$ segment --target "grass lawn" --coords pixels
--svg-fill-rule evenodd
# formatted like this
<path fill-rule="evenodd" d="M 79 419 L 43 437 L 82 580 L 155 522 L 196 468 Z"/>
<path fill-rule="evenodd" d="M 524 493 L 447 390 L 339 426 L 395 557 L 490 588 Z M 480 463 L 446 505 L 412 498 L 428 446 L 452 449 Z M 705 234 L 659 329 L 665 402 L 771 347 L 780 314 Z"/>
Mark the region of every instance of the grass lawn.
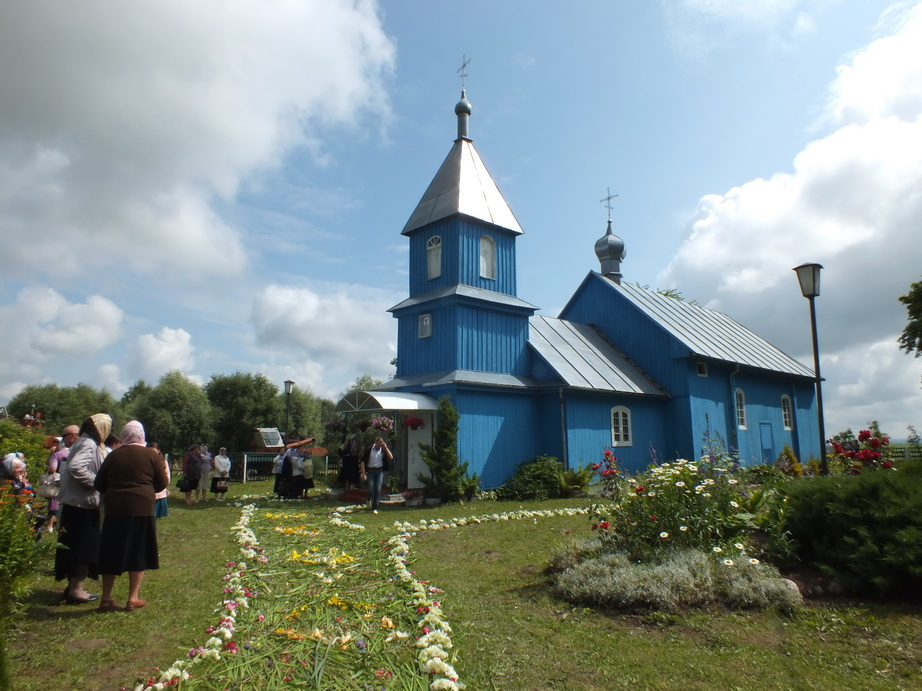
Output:
<path fill-rule="evenodd" d="M 772 612 L 694 612 L 681 615 L 621 615 L 573 607 L 550 596 L 544 569 L 551 551 L 589 530 L 586 516 L 557 516 L 493 521 L 440 530 L 421 530 L 410 538 L 409 568 L 428 586 L 444 591 L 434 595 L 452 629 L 452 664 L 468 689 L 845 689 L 922 689 L 922 610 L 917 607 L 850 601 L 807 603 L 802 612 L 789 619 Z M 193 667 L 196 675 L 179 689 L 363 688 L 367 681 L 352 669 L 383 673 L 370 688 L 427 688 L 426 680 L 413 672 L 417 613 L 389 569 L 387 559 L 395 520 L 411 523 L 514 511 L 521 504 L 488 502 L 384 511 L 376 517 L 363 510 L 343 516 L 350 525 L 332 525 L 328 515 L 334 506 L 312 501 L 265 505 L 254 513 L 252 527 L 268 561 L 252 580 L 260 590 L 238 620 L 234 638 L 241 652 Z M 227 562 L 239 559 L 240 549 L 232 529 L 241 517 L 241 507 L 211 501 L 186 508 L 176 497 L 168 517 L 159 521 L 161 569 L 147 573 L 143 593 L 150 605 L 132 613 L 97 614 L 91 605 L 61 605 L 60 589 L 47 569 L 37 576 L 27 615 L 18 624 L 11 647 L 17 690 L 79 688 L 106 691 L 132 687 L 155 667 L 165 668 L 205 641 L 224 595 Z M 267 492 L 268 482 L 231 486 L 231 495 Z M 529 504 L 525 508 L 561 508 L 563 501 Z M 127 584 L 121 578 L 116 587 L 117 600 L 124 601 Z M 401 631 L 410 633 L 407 639 L 394 638 Z"/>

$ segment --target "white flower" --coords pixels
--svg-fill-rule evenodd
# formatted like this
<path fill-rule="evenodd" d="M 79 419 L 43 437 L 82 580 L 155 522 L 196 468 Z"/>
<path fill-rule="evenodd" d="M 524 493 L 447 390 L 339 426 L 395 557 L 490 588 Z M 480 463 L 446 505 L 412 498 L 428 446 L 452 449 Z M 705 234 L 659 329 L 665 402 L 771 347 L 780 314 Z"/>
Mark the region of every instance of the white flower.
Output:
<path fill-rule="evenodd" d="M 719 554 L 723 552 L 722 548 L 718 546 L 716 546 L 712 548 L 712 551 Z"/>
<path fill-rule="evenodd" d="M 685 484 L 687 484 L 683 481 L 677 481 L 675 484 L 675 486 L 680 487 L 685 487 Z"/>
<path fill-rule="evenodd" d="M 748 560 L 750 564 L 756 565 L 760 563 L 758 559 L 755 558 L 751 558 Z"/>
<path fill-rule="evenodd" d="M 685 532 L 688 530 L 688 526 L 683 525 L 679 527 L 679 529 L 680 531 Z"/>
<path fill-rule="evenodd" d="M 730 559 L 725 559 L 724 561 L 723 559 L 723 564 L 727 566 L 733 566 L 734 564 L 734 562 Z"/>
<path fill-rule="evenodd" d="M 731 501 L 730 504 L 733 508 L 739 508 L 739 504 L 737 502 L 733 501 Z"/>
<path fill-rule="evenodd" d="M 660 538 L 666 539 L 669 537 L 669 533 L 664 531 L 659 534 Z"/>
<path fill-rule="evenodd" d="M 745 547 L 742 543 L 735 543 L 734 546 L 737 549 L 741 551 L 742 551 L 746 548 Z"/>

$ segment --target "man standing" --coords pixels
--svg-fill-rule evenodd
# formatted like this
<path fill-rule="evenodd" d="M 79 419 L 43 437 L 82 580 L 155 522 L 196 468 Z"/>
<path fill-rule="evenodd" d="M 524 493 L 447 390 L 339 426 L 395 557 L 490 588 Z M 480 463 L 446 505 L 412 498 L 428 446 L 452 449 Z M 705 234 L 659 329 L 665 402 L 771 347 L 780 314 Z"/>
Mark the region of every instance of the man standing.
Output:
<path fill-rule="evenodd" d="M 50 474 L 55 473 L 59 473 L 62 465 L 69 455 L 70 448 L 79 437 L 80 428 L 76 425 L 69 425 L 63 429 L 59 444 L 57 450 L 52 451 L 46 462 L 46 473 Z M 48 499 L 48 519 L 47 530 L 53 530 L 57 522 L 57 517 L 60 510 L 60 505 L 56 496 Z"/>
<path fill-rule="evenodd" d="M 365 454 L 360 468 L 362 480 L 367 480 L 369 496 L 373 513 L 377 515 L 379 505 L 384 473 L 390 470 L 390 460 L 394 457 L 381 436 L 379 436 Z"/>

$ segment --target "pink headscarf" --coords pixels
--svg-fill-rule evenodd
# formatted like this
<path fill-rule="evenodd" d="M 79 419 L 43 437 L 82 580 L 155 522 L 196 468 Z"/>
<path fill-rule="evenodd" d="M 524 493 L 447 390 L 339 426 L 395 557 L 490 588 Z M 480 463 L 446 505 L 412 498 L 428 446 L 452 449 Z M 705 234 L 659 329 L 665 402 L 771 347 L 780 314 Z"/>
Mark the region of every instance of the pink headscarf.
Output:
<path fill-rule="evenodd" d="M 144 426 L 138 421 L 132 420 L 124 426 L 121 436 L 122 445 L 133 445 L 146 446 Z"/>

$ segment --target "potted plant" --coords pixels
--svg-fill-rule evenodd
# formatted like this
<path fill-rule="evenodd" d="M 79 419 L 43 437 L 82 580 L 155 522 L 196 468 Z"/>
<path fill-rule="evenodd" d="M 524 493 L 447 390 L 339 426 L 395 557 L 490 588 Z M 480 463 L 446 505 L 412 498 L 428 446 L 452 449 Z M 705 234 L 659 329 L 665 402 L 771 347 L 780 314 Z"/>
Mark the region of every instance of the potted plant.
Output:
<path fill-rule="evenodd" d="M 403 425 L 409 427 L 413 430 L 417 430 L 425 427 L 425 423 L 421 418 L 415 417 L 409 417 L 404 420 Z"/>
<path fill-rule="evenodd" d="M 389 495 L 388 500 L 392 502 L 398 502 L 404 500 L 404 494 L 400 492 L 400 478 L 395 472 L 388 475 L 387 484 L 387 488 L 390 494 Z"/>
<path fill-rule="evenodd" d="M 420 506 L 423 502 L 423 491 L 416 489 L 412 490 L 406 490 L 403 494 L 406 506 Z"/>

